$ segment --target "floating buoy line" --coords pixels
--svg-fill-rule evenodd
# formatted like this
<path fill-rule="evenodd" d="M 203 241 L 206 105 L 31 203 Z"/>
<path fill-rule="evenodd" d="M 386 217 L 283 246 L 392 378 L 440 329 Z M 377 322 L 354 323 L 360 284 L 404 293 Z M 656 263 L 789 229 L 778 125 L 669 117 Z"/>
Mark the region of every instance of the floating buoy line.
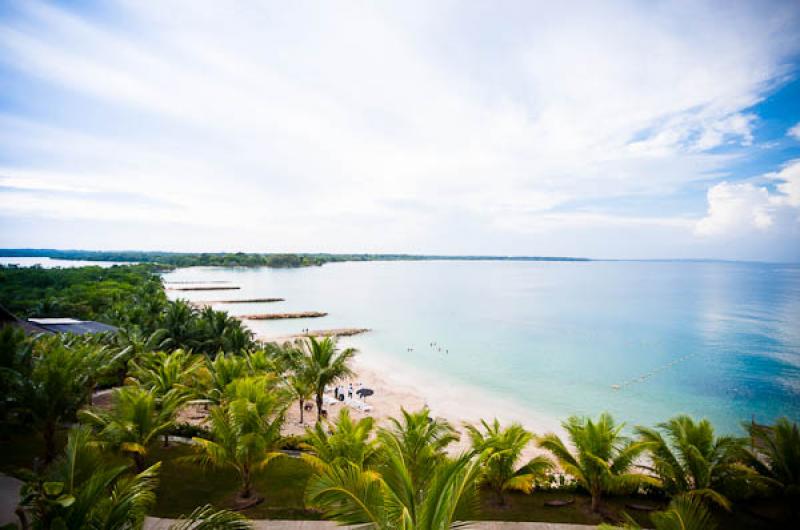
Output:
<path fill-rule="evenodd" d="M 694 356 L 696 354 L 686 354 L 646 373 L 623 382 L 619 384 L 614 384 L 610 386 L 614 391 L 621 390 L 627 387 L 647 381 L 650 378 Z"/>

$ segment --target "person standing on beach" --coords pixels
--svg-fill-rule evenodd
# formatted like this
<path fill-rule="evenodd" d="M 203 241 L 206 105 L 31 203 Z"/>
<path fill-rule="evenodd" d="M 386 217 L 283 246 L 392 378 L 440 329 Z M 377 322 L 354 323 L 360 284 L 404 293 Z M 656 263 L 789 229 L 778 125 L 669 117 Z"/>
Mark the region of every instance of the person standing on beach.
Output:
<path fill-rule="evenodd" d="M 348 389 L 348 398 L 352 399 L 353 395 L 353 387 L 352 383 L 350 383 Z"/>

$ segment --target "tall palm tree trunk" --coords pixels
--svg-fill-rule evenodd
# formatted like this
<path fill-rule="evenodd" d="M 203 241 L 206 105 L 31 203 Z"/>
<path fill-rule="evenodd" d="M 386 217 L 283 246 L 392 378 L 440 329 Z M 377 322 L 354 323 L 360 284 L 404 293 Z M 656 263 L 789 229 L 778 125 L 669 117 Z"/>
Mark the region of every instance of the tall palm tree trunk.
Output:
<path fill-rule="evenodd" d="M 45 448 L 45 459 L 44 457 L 45 464 L 49 464 L 54 458 L 56 453 L 55 442 L 55 436 L 56 426 L 55 421 L 47 421 L 44 426 L 43 431 L 43 436 Z"/>
<path fill-rule="evenodd" d="M 601 493 L 599 489 L 593 487 L 591 494 L 591 510 L 595 513 L 599 512 L 600 505 L 601 501 Z"/>
<path fill-rule="evenodd" d="M 317 418 L 317 422 L 320 422 L 322 417 L 323 397 L 322 392 L 318 391 L 316 395 Z"/>
<path fill-rule="evenodd" d="M 301 398 L 299 401 L 300 407 L 300 423 L 303 424 L 304 422 L 304 406 L 305 400 Z"/>
<path fill-rule="evenodd" d="M 240 493 L 241 498 L 246 499 L 250 497 L 252 493 L 252 488 L 251 481 L 250 470 L 248 466 L 244 466 L 242 470 L 242 490 Z"/>

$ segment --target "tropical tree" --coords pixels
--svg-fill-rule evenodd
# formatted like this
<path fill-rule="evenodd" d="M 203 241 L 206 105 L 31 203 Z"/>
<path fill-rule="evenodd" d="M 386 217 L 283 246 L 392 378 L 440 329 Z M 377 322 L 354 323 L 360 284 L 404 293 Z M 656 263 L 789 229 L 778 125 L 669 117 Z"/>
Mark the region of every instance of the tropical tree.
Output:
<path fill-rule="evenodd" d="M 181 516 L 177 522 L 170 525 L 169 530 L 246 530 L 252 528 L 252 524 L 242 515 L 237 512 L 226 510 L 215 510 L 210 504 L 197 508 L 187 516 Z"/>
<path fill-rule="evenodd" d="M 137 474 L 129 474 L 127 466 L 110 466 L 92 439 L 90 428 L 80 427 L 70 431 L 64 455 L 53 463 L 42 475 L 30 475 L 22 491 L 21 507 L 25 509 L 23 527 L 46 530 L 57 528 L 80 530 L 91 528 L 114 530 L 141 529 L 145 515 L 154 502 L 159 463 Z"/>
<path fill-rule="evenodd" d="M 162 329 L 158 329 L 148 334 L 143 331 L 140 327 L 131 325 L 126 327 L 120 327 L 116 333 L 109 335 L 109 346 L 115 349 L 118 362 L 116 367 L 118 383 L 121 387 L 128 375 L 129 363 L 134 360 L 148 353 L 164 348 L 166 340 L 166 332 Z"/>
<path fill-rule="evenodd" d="M 4 396 L 0 401 L 0 429 L 5 430 L 12 411 L 22 406 L 22 392 L 25 382 L 29 379 L 33 361 L 32 350 L 32 341 L 20 327 L 10 325 L 0 326 L 0 396 Z"/>
<path fill-rule="evenodd" d="M 162 351 L 152 352 L 143 355 L 138 359 L 132 362 L 132 370 L 128 381 L 154 393 L 160 399 L 164 397 L 169 393 L 175 393 L 187 397 L 193 396 L 196 385 L 196 375 L 204 365 L 202 356 L 192 354 L 182 349 L 178 349 L 170 353 Z"/>
<path fill-rule="evenodd" d="M 698 497 L 680 495 L 671 501 L 666 510 L 652 513 L 650 517 L 655 530 L 715 530 L 717 526 L 711 514 Z M 628 522 L 622 526 L 623 530 L 642 530 L 640 526 L 630 517 L 626 517 Z M 617 530 L 619 527 L 601 523 L 597 530 Z"/>
<path fill-rule="evenodd" d="M 303 358 L 300 362 L 304 365 L 301 369 L 307 375 L 313 386 L 317 411 L 317 421 L 321 421 L 323 406 L 323 395 L 326 387 L 354 374 L 348 365 L 357 352 L 353 347 L 341 351 L 337 350 L 335 341 L 329 337 L 319 340 L 313 337 L 308 337 L 299 342 L 303 352 Z"/>
<path fill-rule="evenodd" d="M 402 457 L 415 490 L 419 491 L 428 483 L 438 463 L 446 460 L 446 451 L 448 446 L 460 438 L 452 426 L 446 420 L 431 417 L 429 409 L 425 407 L 419 411 L 411 412 L 401 409 L 401 418 L 389 418 L 389 427 L 380 431 L 378 435 L 384 445 L 398 445 Z"/>
<path fill-rule="evenodd" d="M 782 492 L 784 496 L 792 500 L 791 504 L 797 512 L 797 502 L 800 498 L 800 431 L 797 423 L 790 422 L 786 417 L 777 420 L 773 426 L 764 426 L 746 422 L 744 426 L 750 435 L 751 439 L 751 447 L 745 448 L 744 461 L 766 479 L 768 483 Z"/>
<path fill-rule="evenodd" d="M 227 387 L 234 381 L 240 378 L 248 375 L 248 369 L 247 360 L 240 356 L 227 356 L 222 353 L 218 353 L 213 360 L 207 359 L 203 377 L 206 379 L 199 384 L 203 387 L 203 392 L 209 400 L 216 403 L 220 403 L 226 392 Z"/>
<path fill-rule="evenodd" d="M 90 428 L 83 426 L 70 430 L 64 454 L 40 474 L 29 473 L 22 491 L 21 510 L 23 529 L 49 530 L 59 528 L 67 530 L 101 529 L 106 530 L 138 530 L 142 528 L 145 516 L 154 503 L 159 463 L 137 474 L 130 474 L 128 467 L 111 465 L 100 449 L 100 445 L 94 442 Z M 243 530 L 252 526 L 239 514 L 224 510 L 217 511 L 208 506 L 197 508 L 188 516 L 181 516 L 178 522 L 170 526 L 170 530 Z"/>
<path fill-rule="evenodd" d="M 213 407 L 210 415 L 211 435 L 209 439 L 195 438 L 198 454 L 193 459 L 205 465 L 234 469 L 239 475 L 241 481 L 240 498 L 245 499 L 251 498 L 253 473 L 265 467 L 275 458 L 282 455 L 279 451 L 281 437 L 280 432 L 284 419 L 285 407 L 285 399 L 278 394 L 267 390 L 263 378 L 243 378 L 234 382 L 228 390 L 228 398 L 221 405 Z"/>
<path fill-rule="evenodd" d="M 306 372 L 299 372 L 289 376 L 287 380 L 288 386 L 291 391 L 294 398 L 299 404 L 300 420 L 300 424 L 304 423 L 305 404 L 314 394 L 315 388 L 314 383 Z"/>
<path fill-rule="evenodd" d="M 477 482 L 481 468 L 480 458 L 473 451 L 452 459 L 445 456 L 428 460 L 431 467 L 426 474 L 427 480 L 421 483 L 414 479 L 408 456 L 410 436 L 403 437 L 402 433 L 386 429 L 380 438 L 376 467 L 360 467 L 357 463 L 344 459 L 335 459 L 311 477 L 307 486 L 306 497 L 308 503 L 322 510 L 325 516 L 342 524 L 367 524 L 378 530 L 390 529 L 443 530 L 453 527 L 457 518 L 469 517 L 469 508 L 474 507 L 477 497 Z M 438 450 L 415 451 L 419 454 L 436 454 Z"/>
<path fill-rule="evenodd" d="M 24 381 L 20 401 L 35 427 L 42 433 L 45 447 L 44 459 L 47 464 L 56 456 L 55 437 L 57 428 L 65 421 L 73 419 L 79 408 L 88 401 L 90 383 L 102 366 L 98 364 L 98 358 L 81 349 L 69 347 L 61 336 L 54 335 L 38 337 L 33 346 L 33 366 L 28 379 Z"/>
<path fill-rule="evenodd" d="M 188 301 L 178 299 L 173 302 L 169 302 L 161 316 L 159 327 L 163 332 L 165 339 L 164 345 L 177 349 L 178 348 L 191 349 L 197 347 L 201 339 L 196 310 L 192 307 Z"/>
<path fill-rule="evenodd" d="M 374 463 L 377 450 L 377 442 L 371 438 L 374 426 L 374 419 L 368 416 L 354 422 L 351 418 L 348 409 L 343 408 L 339 413 L 336 421 L 326 426 L 321 422 L 316 423 L 314 427 L 306 430 L 305 448 L 310 450 L 310 453 L 304 453 L 300 456 L 316 469 L 323 470 L 326 466 L 342 464 L 346 462 L 354 464 L 362 469 Z"/>
<path fill-rule="evenodd" d="M 175 411 L 182 398 L 176 394 L 168 394 L 159 403 L 154 392 L 136 387 L 125 387 L 114 390 L 112 397 L 112 408 L 108 410 L 96 409 L 80 411 L 80 419 L 98 428 L 98 437 L 112 448 L 130 457 L 138 471 L 144 471 L 146 455 L 153 441 L 160 435 L 166 432 L 173 424 Z"/>
<path fill-rule="evenodd" d="M 552 433 L 544 435 L 539 441 L 539 446 L 549 451 L 557 460 L 563 470 L 575 478 L 578 483 L 590 493 L 592 511 L 599 512 L 603 494 L 632 490 L 644 483 L 657 484 L 657 480 L 645 474 L 632 472 L 635 460 L 649 447 L 647 443 L 628 439 L 621 434 L 624 424 L 616 425 L 610 414 L 604 412 L 596 422 L 590 419 L 573 416 L 562 424 L 575 451 L 570 451 L 562 440 L 556 435 Z"/>
<path fill-rule="evenodd" d="M 713 427 L 708 420 L 695 421 L 687 415 L 679 415 L 666 422 L 658 424 L 657 428 L 637 427 L 640 440 L 647 445 L 652 463 L 648 468 L 660 478 L 662 487 L 671 495 L 683 493 L 710 501 L 726 509 L 730 510 L 731 502 L 721 491 L 732 482 L 754 476 L 754 471 L 740 463 L 739 458 L 743 445 L 743 439 L 727 436 L 715 436 Z"/>
<path fill-rule="evenodd" d="M 482 430 L 472 425 L 465 425 L 474 449 L 484 454 L 484 460 L 481 481 L 494 491 L 499 505 L 506 505 L 504 491 L 515 490 L 530 494 L 537 480 L 544 478 L 554 465 L 546 456 L 536 456 L 520 467 L 519 462 L 524 450 L 534 436 L 517 422 L 502 430 L 499 422 L 496 418 L 491 424 L 481 419 Z"/>

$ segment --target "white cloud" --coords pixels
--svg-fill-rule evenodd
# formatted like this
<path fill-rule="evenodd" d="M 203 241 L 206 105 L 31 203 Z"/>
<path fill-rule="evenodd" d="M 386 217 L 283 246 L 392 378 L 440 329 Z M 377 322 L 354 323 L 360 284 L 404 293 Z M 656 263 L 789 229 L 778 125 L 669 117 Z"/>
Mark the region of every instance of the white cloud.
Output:
<path fill-rule="evenodd" d="M 671 238 L 692 238 L 688 212 L 615 211 L 614 200 L 633 197 L 656 202 L 691 184 L 721 177 L 737 153 L 719 154 L 714 147 L 751 145 L 757 117 L 747 110 L 787 76 L 786 63 L 798 50 L 799 11 L 792 3 L 776 4 L 770 13 L 748 4 L 665 2 L 656 9 L 624 2 L 572 5 L 510 3 L 488 12 L 479 4 L 418 2 L 342 4 L 245 2 L 234 6 L 211 1 L 165 1 L 156 10 L 146 3 L 119 1 L 101 20 L 35 1 L 17 4 L 21 17 L 0 20 L 0 59 L 28 83 L 44 86 L 48 97 L 26 98 L 29 108 L 0 115 L 0 174 L 16 186 L 48 190 L 78 190 L 135 195 L 158 205 L 146 210 L 123 201 L 109 208 L 102 196 L 60 197 L 31 194 L 26 200 L 0 198 L 16 215 L 114 219 L 198 225 L 248 225 L 250 232 L 207 241 L 209 248 L 372 250 L 547 253 L 552 237 L 519 242 L 520 234 L 554 234 L 567 225 L 590 240 L 598 226 L 628 226 L 646 233 L 654 224 L 673 230 Z M 469 226 L 479 223 L 482 237 L 438 227 Z M 589 214 L 578 206 L 602 203 L 608 211 Z"/>
<path fill-rule="evenodd" d="M 797 123 L 787 131 L 787 135 L 794 138 L 798 140 L 800 140 L 800 123 Z"/>
<path fill-rule="evenodd" d="M 757 233 L 776 232 L 796 235 L 800 220 L 800 161 L 793 161 L 784 167 L 780 172 L 763 176 L 765 180 L 776 182 L 776 192 L 770 192 L 766 186 L 759 186 L 751 182 L 742 182 L 736 183 L 722 182 L 711 187 L 707 192 L 708 210 L 707 215 L 696 223 L 695 230 L 696 235 L 735 238 L 739 238 Z"/>

